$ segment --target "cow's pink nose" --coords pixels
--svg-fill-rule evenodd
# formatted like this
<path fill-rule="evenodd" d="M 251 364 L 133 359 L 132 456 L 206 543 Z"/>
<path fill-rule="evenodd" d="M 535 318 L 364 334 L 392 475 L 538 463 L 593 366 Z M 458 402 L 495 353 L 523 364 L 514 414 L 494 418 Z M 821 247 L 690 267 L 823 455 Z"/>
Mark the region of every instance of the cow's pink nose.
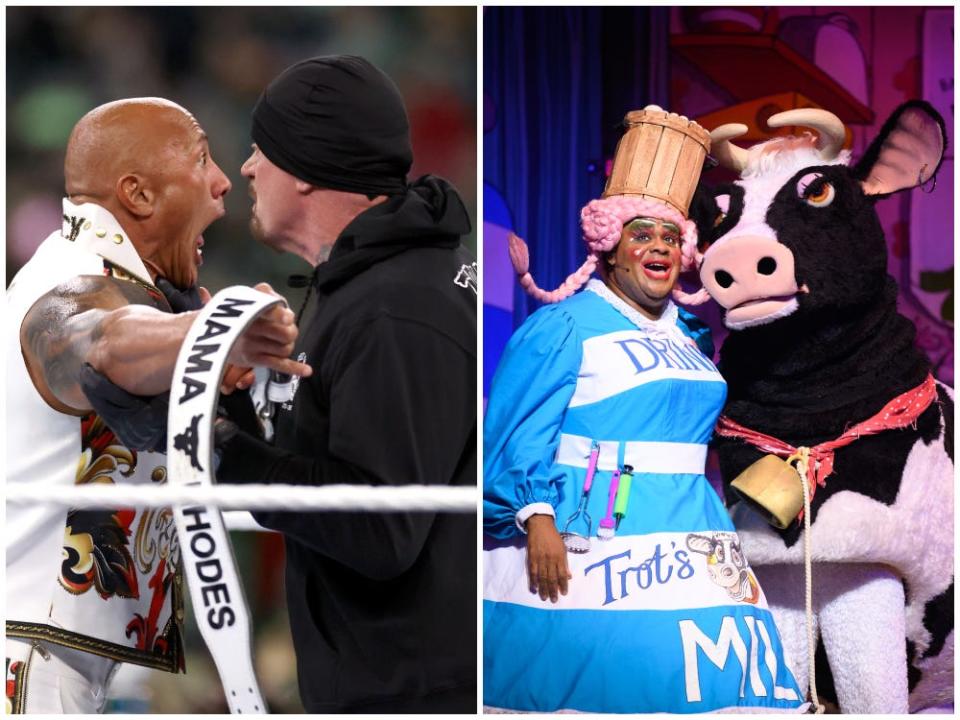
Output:
<path fill-rule="evenodd" d="M 728 320 L 742 321 L 762 317 L 771 311 L 771 303 L 775 305 L 794 298 L 798 290 L 795 278 L 793 253 L 785 246 L 773 239 L 758 236 L 747 235 L 725 239 L 706 252 L 700 271 L 701 282 L 713 298 L 727 310 Z"/>

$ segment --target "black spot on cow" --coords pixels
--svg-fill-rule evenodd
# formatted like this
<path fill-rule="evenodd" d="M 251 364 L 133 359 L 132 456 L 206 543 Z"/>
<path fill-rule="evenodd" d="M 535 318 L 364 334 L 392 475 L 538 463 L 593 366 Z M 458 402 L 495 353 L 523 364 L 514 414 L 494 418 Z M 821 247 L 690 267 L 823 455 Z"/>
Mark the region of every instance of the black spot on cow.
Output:
<path fill-rule="evenodd" d="M 793 252 L 797 285 L 807 285 L 809 292 L 799 296 L 799 314 L 825 310 L 831 313 L 847 308 L 861 307 L 871 302 L 882 289 L 886 275 L 887 253 L 883 232 L 873 199 L 865 195 L 853 178 L 852 169 L 842 166 L 815 166 L 801 169 L 778 191 L 766 216 L 766 222 L 775 231 L 778 241 Z M 811 172 L 819 173 L 835 187 L 835 199 L 825 208 L 812 207 L 797 195 L 796 186 L 801 177 Z"/>
<path fill-rule="evenodd" d="M 908 691 L 912 693 L 922 677 L 922 671 L 914 665 L 916 650 L 913 641 L 908 639 L 906 642 L 907 664 L 908 684 Z"/>
<path fill-rule="evenodd" d="M 830 703 L 838 706 L 838 701 L 832 672 L 823 642 L 822 637 L 818 637 L 815 653 L 816 681 L 818 696 L 822 703 Z"/>
<path fill-rule="evenodd" d="M 694 194 L 689 209 L 689 217 L 698 226 L 698 248 L 702 253 L 716 239 L 724 235 L 739 222 L 744 205 L 744 189 L 733 183 L 725 183 L 708 188 L 704 185 L 699 185 Z M 722 212 L 716 199 L 723 195 L 729 196 L 727 212 Z"/>
<path fill-rule="evenodd" d="M 942 593 L 931 600 L 925 605 L 923 622 L 924 626 L 931 634 L 931 641 L 929 646 L 922 656 L 924 658 L 938 655 L 943 648 L 947 637 L 954 626 L 954 585 L 951 581 L 950 586 Z"/>

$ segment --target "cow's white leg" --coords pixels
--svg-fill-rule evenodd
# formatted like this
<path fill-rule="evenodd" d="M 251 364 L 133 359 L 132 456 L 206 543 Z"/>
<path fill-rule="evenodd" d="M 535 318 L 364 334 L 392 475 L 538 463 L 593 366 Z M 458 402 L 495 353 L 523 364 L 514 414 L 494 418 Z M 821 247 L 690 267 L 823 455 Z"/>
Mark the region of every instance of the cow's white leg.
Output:
<path fill-rule="evenodd" d="M 784 657 L 799 686 L 802 698 L 806 696 L 808 689 L 808 675 L 809 671 L 807 645 L 807 630 L 804 600 L 804 575 L 802 566 L 790 565 L 766 565 L 753 568 L 775 620 L 784 648 Z M 815 638 L 817 631 L 817 620 L 815 612 L 813 621 Z"/>
<path fill-rule="evenodd" d="M 908 713 L 908 699 L 905 638 L 904 590 L 901 580 L 883 565 L 820 564 L 816 568 L 814 579 L 820 614 L 821 633 L 832 671 L 840 708 L 843 713 Z"/>

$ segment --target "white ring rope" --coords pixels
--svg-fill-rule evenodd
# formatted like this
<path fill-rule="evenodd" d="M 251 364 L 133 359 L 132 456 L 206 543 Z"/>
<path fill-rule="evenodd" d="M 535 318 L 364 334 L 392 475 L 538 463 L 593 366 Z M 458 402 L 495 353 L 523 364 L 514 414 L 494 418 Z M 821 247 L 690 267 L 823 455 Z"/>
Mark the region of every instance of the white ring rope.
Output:
<path fill-rule="evenodd" d="M 397 486 L 338 485 L 314 486 L 249 484 L 245 485 L 182 486 L 167 485 L 137 486 L 98 484 L 52 488 L 21 483 L 8 483 L 6 487 L 6 502 L 18 504 L 31 503 L 62 506 L 79 509 L 111 507 L 146 507 L 159 508 L 175 506 L 203 505 L 224 510 L 255 510 L 400 512 L 423 511 L 476 513 L 479 497 L 476 486 L 458 487 L 415 485 Z"/>

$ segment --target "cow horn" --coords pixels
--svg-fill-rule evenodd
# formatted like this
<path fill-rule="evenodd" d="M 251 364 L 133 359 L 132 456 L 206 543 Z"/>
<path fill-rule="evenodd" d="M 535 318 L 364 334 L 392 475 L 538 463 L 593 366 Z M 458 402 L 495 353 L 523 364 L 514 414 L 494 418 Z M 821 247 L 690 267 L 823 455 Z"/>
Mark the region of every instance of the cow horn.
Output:
<path fill-rule="evenodd" d="M 818 131 L 817 147 L 824 160 L 832 160 L 838 155 L 846 138 L 846 132 L 842 121 L 834 114 L 826 110 L 814 108 L 799 108 L 778 113 L 770 117 L 767 121 L 767 125 L 772 128 L 795 125 L 813 128 Z"/>
<path fill-rule="evenodd" d="M 748 130 L 747 126 L 739 123 L 723 124 L 711 132 L 711 149 L 713 155 L 723 167 L 740 172 L 746 167 L 749 154 L 747 150 L 731 143 L 730 139 L 744 135 Z"/>

